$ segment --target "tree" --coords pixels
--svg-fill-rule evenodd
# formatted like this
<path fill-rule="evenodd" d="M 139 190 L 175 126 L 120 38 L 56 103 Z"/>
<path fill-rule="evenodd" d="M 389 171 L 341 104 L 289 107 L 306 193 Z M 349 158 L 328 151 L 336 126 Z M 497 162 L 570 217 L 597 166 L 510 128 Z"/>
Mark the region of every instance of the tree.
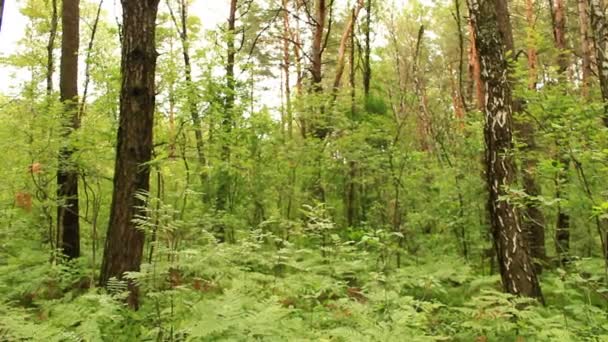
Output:
<path fill-rule="evenodd" d="M 605 3 L 600 0 L 590 0 L 591 14 L 591 26 L 593 34 L 595 49 L 595 54 L 601 93 L 604 104 L 604 112 L 603 119 L 604 125 L 608 127 L 608 22 L 606 18 L 606 10 Z"/>
<path fill-rule="evenodd" d="M 521 168 L 523 185 L 525 193 L 533 200 L 526 200 L 525 213 L 523 222 L 525 230 L 529 237 L 529 243 L 531 252 L 531 256 L 534 260 L 538 272 L 542 271 L 542 262 L 546 260 L 545 235 L 545 218 L 538 204 L 534 199 L 541 194 L 540 189 L 535 176 L 538 161 L 534 158 L 532 154 L 537 148 L 534 122 L 516 122 L 515 128 L 518 136 L 524 144 L 522 150 L 524 154 Z M 526 0 L 526 19 L 528 27 L 527 45 L 528 67 L 528 88 L 535 91 L 537 82 L 537 54 L 533 29 L 536 18 L 534 11 L 534 0 Z M 515 108 L 519 113 L 523 112 L 523 101 L 518 99 Z M 513 52 L 515 47 L 512 45 L 506 48 Z M 511 29 L 505 34 L 512 36 Z M 513 42 L 512 38 L 507 41 Z"/>
<path fill-rule="evenodd" d="M 219 185 L 217 190 L 216 205 L 216 210 L 222 212 L 228 209 L 231 190 L 230 162 L 231 154 L 230 137 L 232 133 L 234 125 L 234 116 L 236 97 L 236 87 L 235 66 L 237 50 L 235 42 L 236 36 L 236 17 L 238 6 L 238 0 L 230 0 L 230 10 L 227 25 L 228 23 L 226 58 L 225 71 L 226 69 L 226 83 L 224 105 L 224 111 L 221 123 L 222 134 L 221 141 L 221 153 L 223 164 L 222 163 L 218 181 Z M 226 234 L 225 227 L 222 225 L 219 230 L 219 241 L 226 241 Z"/>
<path fill-rule="evenodd" d="M 513 148 L 512 133 L 512 98 L 508 72 L 508 62 L 505 52 L 505 47 L 508 43 L 500 29 L 500 2 L 496 0 L 469 0 L 469 8 L 480 58 L 481 74 L 486 93 L 484 134 L 486 147 L 486 180 L 489 193 L 488 206 L 492 233 L 504 290 L 512 294 L 542 299 L 541 289 L 530 256 L 525 234 L 521 226 L 519 213 L 514 205 L 504 198 L 508 195 L 509 187 L 516 182 L 515 165 L 511 152 Z"/>
<path fill-rule="evenodd" d="M 79 213 L 78 182 L 79 173 L 70 160 L 74 152 L 68 139 L 73 131 L 78 129 L 80 125 L 80 119 L 78 101 L 78 61 L 79 39 L 79 0 L 63 0 L 62 15 L 62 25 L 63 29 L 62 40 L 62 48 L 60 68 L 60 94 L 64 109 L 66 118 L 63 135 L 65 141 L 59 152 L 59 167 L 57 173 L 57 196 L 59 203 L 57 207 L 57 228 L 61 234 L 61 249 L 68 258 L 72 259 L 80 256 L 80 236 Z"/>
<path fill-rule="evenodd" d="M 0 30 L 1 30 L 3 14 L 4 6 L 4 0 L 0 0 Z"/>
<path fill-rule="evenodd" d="M 140 197 L 149 190 L 150 167 L 153 145 L 153 124 L 155 101 L 155 74 L 157 54 L 155 47 L 155 24 L 159 0 L 139 1 L 122 0 L 123 16 L 122 60 L 121 65 L 122 82 L 120 98 L 120 116 L 117 141 L 114 185 L 109 226 L 107 234 L 100 278 L 101 285 L 105 286 L 111 278 L 124 279 L 125 272 L 139 271 L 142 258 L 145 233 L 134 224 L 133 219 L 139 215 L 144 215 L 145 200 Z M 133 308 L 138 308 L 138 291 L 134 283 L 129 282 L 129 291 L 128 304 Z"/>

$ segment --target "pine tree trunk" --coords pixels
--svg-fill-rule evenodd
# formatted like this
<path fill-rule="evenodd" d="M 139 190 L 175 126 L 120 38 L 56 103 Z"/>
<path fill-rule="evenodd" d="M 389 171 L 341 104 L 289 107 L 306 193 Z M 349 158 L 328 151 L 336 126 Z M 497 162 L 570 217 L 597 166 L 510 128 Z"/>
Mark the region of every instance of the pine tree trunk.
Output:
<path fill-rule="evenodd" d="M 53 90 L 53 82 L 54 62 L 54 58 L 55 38 L 56 40 L 58 21 L 57 0 L 51 0 L 51 5 L 52 9 L 50 27 L 49 35 L 49 39 L 47 45 L 47 53 L 46 76 L 46 92 L 47 96 L 50 96 Z"/>
<path fill-rule="evenodd" d="M 569 62 L 566 38 L 566 19 L 565 4 L 564 0 L 555 0 L 554 2 L 550 1 L 554 6 L 550 9 L 553 23 L 554 45 L 558 52 L 557 65 L 558 63 L 558 75 L 560 82 L 567 82 L 567 73 L 569 66 Z M 570 218 L 568 213 L 564 211 L 562 207 L 558 205 L 558 213 L 555 237 L 556 250 L 559 255 L 562 262 L 567 262 L 570 243 Z M 556 143 L 559 155 L 558 157 L 563 168 L 557 174 L 556 185 L 557 189 L 556 198 L 567 199 L 567 194 L 563 189 L 569 182 L 568 177 L 570 162 L 562 142 L 559 138 Z"/>
<path fill-rule="evenodd" d="M 578 0 L 579 26 L 581 48 L 582 68 L 582 76 L 581 93 L 586 99 L 589 95 L 589 86 L 592 73 L 591 68 L 591 49 L 589 27 L 589 12 L 587 0 Z"/>
<path fill-rule="evenodd" d="M 231 0 L 228 22 L 228 32 L 225 69 L 226 71 L 226 89 L 224 107 L 224 115 L 221 122 L 222 134 L 220 138 L 221 142 L 221 155 L 223 163 L 220 168 L 218 179 L 218 187 L 216 199 L 216 210 L 221 213 L 229 210 L 229 204 L 231 189 L 230 158 L 231 160 L 231 137 L 234 124 L 234 113 L 236 97 L 235 63 L 237 50 L 235 46 L 236 30 L 236 17 L 238 0 Z M 217 238 L 219 242 L 224 242 L 228 240 L 226 228 L 222 222 L 216 229 Z"/>
<path fill-rule="evenodd" d="M 469 0 L 469 7 L 480 58 L 482 81 L 484 82 L 486 94 L 485 113 L 486 118 L 484 131 L 486 146 L 486 177 L 489 194 L 488 208 L 490 215 L 492 232 L 504 290 L 512 294 L 542 299 L 541 289 L 530 256 L 525 234 L 521 226 L 518 210 L 510 203 L 500 197 L 507 196 L 508 188 L 516 182 L 515 164 L 510 152 L 514 148 L 512 138 L 512 102 L 511 87 L 508 74 L 508 63 L 504 49 L 506 42 L 499 28 L 500 20 L 498 13 L 501 5 L 495 0 Z"/>
<path fill-rule="evenodd" d="M 542 273 L 542 263 L 546 260 L 545 235 L 545 218 L 537 202 L 532 199 L 526 202 L 523 226 L 529 237 L 529 243 L 531 251 L 531 256 L 534 260 L 537 271 Z M 535 137 L 535 128 L 533 123 L 529 122 L 516 123 L 516 132 L 521 140 L 524 144 L 523 150 L 524 154 L 522 162 L 522 177 L 524 190 L 529 197 L 537 197 L 541 194 L 540 189 L 536 181 L 535 176 L 537 165 L 537 160 L 533 157 L 533 153 L 537 148 Z M 534 0 L 526 0 L 526 18 L 529 30 L 528 41 L 528 59 L 529 77 L 528 86 L 530 90 L 535 90 L 537 82 L 537 54 L 532 31 L 536 18 L 534 11 Z M 515 108 L 523 106 L 520 100 Z M 515 47 L 511 46 L 507 49 L 512 49 Z M 524 108 L 516 108 L 521 111 Z"/>
<path fill-rule="evenodd" d="M 64 143 L 59 152 L 57 179 L 57 196 L 58 200 L 57 213 L 57 226 L 61 236 L 61 250 L 69 259 L 78 258 L 80 254 L 79 198 L 78 193 L 78 172 L 76 167 L 69 161 L 75 151 L 70 145 L 69 138 L 72 132 L 80 127 L 80 118 L 78 110 L 78 61 L 79 39 L 79 0 L 63 0 L 62 19 L 63 32 L 62 37 L 62 50 L 60 66 L 60 96 L 64 107 L 65 119 L 62 135 L 64 139 Z"/>
<path fill-rule="evenodd" d="M 475 85 L 475 97 L 478 110 L 483 112 L 485 107 L 485 94 L 481 77 L 481 68 L 479 58 L 478 50 L 476 42 L 473 19 L 469 19 L 468 25 L 469 31 L 469 69 L 471 88 Z M 473 90 L 468 93 L 473 94 Z"/>
<path fill-rule="evenodd" d="M 122 60 L 121 67 L 122 80 L 120 100 L 120 119 L 118 132 L 113 194 L 110 217 L 99 284 L 106 286 L 111 278 L 124 279 L 125 272 L 139 271 L 142 258 L 145 236 L 144 232 L 136 226 L 132 219 L 146 213 L 140 208 L 146 204 L 138 195 L 149 191 L 150 166 L 146 164 L 151 160 L 153 145 L 153 123 L 155 104 L 155 76 L 157 53 L 155 49 L 155 23 L 159 0 L 138 1 L 122 0 L 123 16 Z M 138 290 L 134 283 L 129 282 L 130 294 L 127 301 L 131 308 L 138 309 Z"/>
<path fill-rule="evenodd" d="M 285 10 L 283 17 L 283 69 L 285 80 L 284 78 L 285 106 L 285 117 L 287 129 L 287 135 L 290 140 L 293 139 L 293 114 L 291 98 L 290 66 L 291 68 L 290 40 L 291 32 L 288 8 L 289 0 L 282 0 L 282 4 Z"/>
<path fill-rule="evenodd" d="M 365 40 L 364 62 L 363 73 L 363 78 L 364 94 L 366 101 L 366 105 L 367 107 L 369 98 L 372 74 L 371 65 L 371 28 L 372 6 L 372 0 L 367 0 L 366 7 L 366 11 Z"/>
<path fill-rule="evenodd" d="M 604 101 L 604 112 L 603 119 L 604 125 L 608 127 L 608 23 L 606 19 L 606 8 L 604 2 L 601 0 L 590 0 L 591 8 L 591 25 L 593 32 L 595 45 L 596 63 L 598 70 L 598 76 L 600 83 L 600 89 L 603 101 Z"/>

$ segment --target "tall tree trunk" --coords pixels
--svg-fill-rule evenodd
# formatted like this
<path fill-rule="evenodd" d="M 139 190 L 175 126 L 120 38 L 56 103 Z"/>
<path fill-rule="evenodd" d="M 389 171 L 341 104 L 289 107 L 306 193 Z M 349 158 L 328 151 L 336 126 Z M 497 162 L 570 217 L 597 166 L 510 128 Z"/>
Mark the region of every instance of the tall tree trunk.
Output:
<path fill-rule="evenodd" d="M 469 34 L 469 73 L 471 80 L 471 88 L 474 84 L 475 88 L 475 97 L 478 110 L 483 112 L 485 107 L 485 95 L 483 83 L 481 79 L 481 69 L 477 45 L 476 42 L 473 19 L 471 17 L 468 22 Z M 470 95 L 474 92 L 470 91 Z"/>
<path fill-rule="evenodd" d="M 603 101 L 604 101 L 604 112 L 603 119 L 604 125 L 608 127 L 608 23 L 606 19 L 606 10 L 605 3 L 601 0 L 590 0 L 591 8 L 591 24 L 595 45 L 596 63 L 598 70 L 598 76 L 600 83 L 600 89 Z"/>
<path fill-rule="evenodd" d="M 1 31 L 2 23 L 3 16 L 4 4 L 4 0 L 0 0 L 0 29 Z"/>
<path fill-rule="evenodd" d="M 106 286 L 110 278 L 123 279 L 125 272 L 139 271 L 142 258 L 145 236 L 143 231 L 137 227 L 133 220 L 137 215 L 145 215 L 145 211 L 140 209 L 147 204 L 138 194 L 147 193 L 149 189 L 150 167 L 147 163 L 151 160 L 153 145 L 153 123 L 155 104 L 155 76 L 157 53 L 155 49 L 155 23 L 159 0 L 138 1 L 122 0 L 123 16 L 122 60 L 121 67 L 122 82 L 120 100 L 120 117 L 117 141 L 113 196 L 109 223 L 100 277 L 100 284 Z M 130 294 L 127 301 L 132 308 L 138 309 L 138 289 L 134 283 L 129 282 Z"/>
<path fill-rule="evenodd" d="M 314 24 L 313 34 L 311 63 L 312 91 L 316 94 L 322 94 L 323 90 L 322 82 L 323 78 L 322 68 L 323 60 L 323 56 L 325 45 L 325 32 L 327 16 L 327 7 L 326 0 L 315 0 L 316 8 L 315 14 L 313 22 Z M 311 124 L 311 130 L 313 135 L 317 138 L 322 140 L 327 136 L 329 132 L 324 114 L 325 110 L 323 105 L 319 103 L 312 111 L 313 116 Z M 320 98 L 315 101 L 323 101 Z"/>
<path fill-rule="evenodd" d="M 57 179 L 57 196 L 58 200 L 57 213 L 57 227 L 61 234 L 61 250 L 70 259 L 80 257 L 80 237 L 79 214 L 78 180 L 79 174 L 76 167 L 70 161 L 75 149 L 70 146 L 69 138 L 72 132 L 80 128 L 80 118 L 78 104 L 78 61 L 79 39 L 79 0 L 63 0 L 62 17 L 63 32 L 62 37 L 62 51 L 60 65 L 60 96 L 64 107 L 65 119 L 63 135 L 64 143 L 59 152 Z"/>
<path fill-rule="evenodd" d="M 234 111 L 236 96 L 235 61 L 237 51 L 235 46 L 236 24 L 236 16 L 238 0 L 231 0 L 230 5 L 230 9 L 228 21 L 227 56 L 225 69 L 226 71 L 226 90 L 224 108 L 224 114 L 221 124 L 222 129 L 221 146 L 221 153 L 223 164 L 220 171 L 218 191 L 216 199 L 216 209 L 221 212 L 227 210 L 231 189 L 230 161 L 231 157 L 230 138 L 234 124 Z M 222 223 L 218 229 L 218 240 L 222 242 L 226 241 L 226 230 Z"/>
<path fill-rule="evenodd" d="M 359 225 L 359 219 L 357 213 L 357 187 L 356 185 L 357 181 L 358 169 L 356 160 L 349 160 L 348 165 L 349 170 L 348 175 L 348 182 L 346 200 L 346 211 L 347 223 L 349 227 L 353 227 Z M 350 72 L 349 79 L 351 94 L 351 105 L 350 116 L 351 122 L 354 122 L 356 114 L 356 89 L 355 50 L 355 41 L 354 36 L 356 21 L 353 19 L 357 17 L 357 10 L 353 8 L 351 12 L 351 18 L 353 18 L 350 23 L 350 58 L 349 62 L 350 66 Z"/>
<path fill-rule="evenodd" d="M 553 25 L 554 45 L 558 52 L 557 65 L 558 63 L 558 78 L 563 82 L 567 81 L 567 71 L 569 67 L 569 62 L 566 38 L 566 19 L 565 4 L 564 0 L 549 0 L 552 5 L 551 14 Z M 566 213 L 560 205 L 558 210 L 555 241 L 556 245 L 556 250 L 563 262 L 567 261 L 567 256 L 569 252 L 570 240 L 570 218 L 568 213 Z M 568 183 L 568 176 L 570 164 L 570 160 L 567 156 L 566 148 L 563 141 L 558 138 L 556 143 L 558 150 L 559 156 L 558 156 L 562 169 L 557 173 L 556 182 L 557 191 L 556 198 L 567 199 L 567 194 L 563 190 Z"/>
<path fill-rule="evenodd" d="M 47 57 L 46 84 L 46 90 L 47 96 L 50 96 L 53 90 L 53 83 L 54 61 L 54 54 L 55 42 L 57 31 L 58 21 L 57 0 L 51 0 L 51 21 L 48 44 L 47 45 Z"/>
<path fill-rule="evenodd" d="M 581 93 L 586 99 L 589 95 L 589 86 L 592 73 L 591 68 L 591 48 L 589 28 L 589 17 L 588 0 L 578 0 L 579 26 L 581 48 L 582 68 Z"/>
<path fill-rule="evenodd" d="M 208 181 L 208 176 L 206 170 L 206 160 L 204 146 L 203 135 L 201 125 L 201 119 L 198 110 L 198 98 L 196 89 L 193 81 L 191 60 L 189 47 L 190 45 L 188 34 L 188 9 L 189 3 L 185 0 L 180 0 L 180 19 L 179 23 L 175 22 L 177 29 L 179 33 L 182 46 L 182 55 L 184 63 L 184 68 L 187 91 L 187 104 L 194 128 L 195 137 L 198 161 L 201 169 L 200 174 L 201 185 L 205 187 Z"/>
<path fill-rule="evenodd" d="M 288 7 L 289 0 L 282 0 L 282 5 L 284 9 L 283 18 L 283 35 L 284 33 L 283 42 L 283 67 L 284 77 L 285 109 L 285 119 L 287 122 L 287 135 L 290 140 L 293 138 L 293 114 L 291 98 L 291 94 L 290 69 L 291 65 L 290 42 L 291 32 Z"/>
<path fill-rule="evenodd" d="M 529 244 L 531 252 L 531 256 L 534 260 L 537 272 L 542 272 L 542 264 L 546 259 L 545 236 L 545 219 L 538 203 L 534 200 L 528 200 L 525 205 L 525 210 L 523 220 L 523 226 L 529 237 Z M 524 190 L 528 196 L 534 198 L 540 195 L 540 188 L 537 183 L 535 177 L 537 165 L 537 160 L 533 157 L 533 153 L 537 148 L 535 137 L 535 128 L 533 123 L 529 122 L 518 122 L 515 126 L 517 135 L 525 145 L 522 149 L 524 154 L 521 167 Z M 529 74 L 528 86 L 530 90 L 536 89 L 537 77 L 537 54 L 534 39 L 533 28 L 536 20 L 534 10 L 534 0 L 526 0 L 526 18 L 528 29 L 527 45 Z M 522 111 L 523 101 L 517 100 L 513 108 L 518 111 Z M 507 46 L 507 49 L 513 51 L 514 46 Z M 513 36 L 510 31 L 508 35 Z"/>
<path fill-rule="evenodd" d="M 498 25 L 502 24 L 499 16 L 504 13 L 501 9 L 501 4 L 494 0 L 469 0 L 469 7 L 481 63 L 481 73 L 486 93 L 485 114 L 486 118 L 484 131 L 486 147 L 486 177 L 489 194 L 488 208 L 490 215 L 492 232 L 504 290 L 508 293 L 542 299 L 541 289 L 529 253 L 526 237 L 521 227 L 519 213 L 513 205 L 502 198 L 507 195 L 509 187 L 516 182 L 515 165 L 510 153 L 513 148 L 512 133 L 512 102 L 511 87 L 508 74 L 508 63 L 504 48 L 508 42 Z"/>
<path fill-rule="evenodd" d="M 367 101 L 368 97 L 369 98 L 371 82 L 372 75 L 371 62 L 371 32 L 372 10 L 372 0 L 367 0 L 366 5 L 366 11 L 365 38 L 364 64 L 363 73 L 363 77 L 364 95 Z"/>
<path fill-rule="evenodd" d="M 345 29 L 341 37 L 340 43 L 338 51 L 338 57 L 333 87 L 335 92 L 340 88 L 341 84 L 342 77 L 346 64 L 346 51 L 350 41 L 351 36 L 354 37 L 354 29 L 357 18 L 360 11 L 364 5 L 364 0 L 359 0 L 357 5 L 353 9 L 348 21 Z"/>

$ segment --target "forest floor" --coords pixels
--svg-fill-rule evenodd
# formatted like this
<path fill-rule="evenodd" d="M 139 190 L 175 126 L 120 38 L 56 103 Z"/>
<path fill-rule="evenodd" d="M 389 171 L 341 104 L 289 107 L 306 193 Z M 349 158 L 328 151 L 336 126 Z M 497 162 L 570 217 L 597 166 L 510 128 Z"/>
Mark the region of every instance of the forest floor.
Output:
<path fill-rule="evenodd" d="M 600 259 L 575 260 L 567 269 L 548 270 L 543 273 L 542 282 L 546 306 L 506 295 L 501 292 L 499 275 L 489 275 L 489 268 L 452 256 L 437 258 L 402 256 L 400 268 L 395 267 L 396 254 L 385 253 L 379 245 L 344 243 L 336 239 L 321 252 L 286 243 L 279 250 L 263 234 L 254 233 L 235 244 L 211 244 L 203 248 L 177 251 L 159 250 L 152 263 L 144 264 L 140 273 L 132 274 L 132 279 L 139 284 L 141 304 L 138 311 L 128 310 L 121 300 L 127 285 L 113 281 L 108 292 L 94 287 L 97 270 L 90 267 L 91 260 L 84 258 L 72 263 L 49 263 L 48 254 L 25 249 L 2 252 L 0 270 L 0 293 L 5 300 L 0 305 L 0 341 L 336 341 L 608 341 L 608 330 L 606 290 L 601 288 L 602 276 L 591 276 L 602 267 Z"/>

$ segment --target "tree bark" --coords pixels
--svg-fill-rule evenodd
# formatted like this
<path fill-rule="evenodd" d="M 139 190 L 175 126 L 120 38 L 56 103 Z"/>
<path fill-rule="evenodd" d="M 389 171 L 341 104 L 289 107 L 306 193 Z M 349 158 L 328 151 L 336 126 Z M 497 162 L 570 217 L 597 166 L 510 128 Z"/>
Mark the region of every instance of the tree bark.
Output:
<path fill-rule="evenodd" d="M 2 23 L 3 16 L 4 4 L 4 0 L 0 0 L 0 29 L 1 31 Z"/>
<path fill-rule="evenodd" d="M 564 0 L 555 0 L 549 2 L 552 4 L 551 15 L 553 23 L 554 45 L 558 52 L 557 65 L 558 63 L 558 77 L 560 81 L 566 81 L 569 64 L 566 36 L 566 16 Z M 566 262 L 570 244 L 570 218 L 568 213 L 566 213 L 560 205 L 558 208 L 556 231 L 555 236 L 556 250 L 559 255 L 562 262 Z M 564 186 L 568 184 L 568 177 L 570 161 L 562 141 L 558 138 L 556 143 L 559 155 L 558 158 L 563 169 L 558 172 L 556 178 L 557 198 L 567 199 L 567 194 L 563 190 Z"/>
<path fill-rule="evenodd" d="M 482 112 L 485 110 L 485 95 L 484 90 L 483 83 L 481 79 L 481 68 L 479 58 L 478 50 L 475 38 L 474 24 L 472 19 L 470 18 L 468 22 L 469 34 L 469 73 L 471 80 L 471 87 L 475 86 L 475 97 L 478 110 Z M 474 92 L 470 91 L 471 95 Z"/>
<path fill-rule="evenodd" d="M 153 145 L 153 123 L 155 104 L 155 76 L 157 53 L 155 49 L 155 23 L 159 0 L 138 1 L 122 0 L 123 16 L 123 29 L 121 70 L 122 80 L 120 100 L 120 119 L 118 132 L 113 194 L 110 217 L 99 284 L 106 286 L 111 278 L 124 279 L 125 272 L 139 271 L 142 258 L 145 236 L 144 232 L 136 226 L 133 220 L 137 215 L 146 215 L 141 208 L 147 204 L 137 195 L 149 191 L 150 166 L 146 164 L 151 160 Z M 129 282 L 130 293 L 127 302 L 134 309 L 138 309 L 138 290 L 135 284 Z"/>
<path fill-rule="evenodd" d="M 48 44 L 47 45 L 46 86 L 46 90 L 47 96 L 50 96 L 53 90 L 53 83 L 54 61 L 54 53 L 55 42 L 57 31 L 58 21 L 57 0 L 51 0 L 51 7 L 52 7 L 50 28 Z"/>
<path fill-rule="evenodd" d="M 541 289 L 530 257 L 525 234 L 520 224 L 520 218 L 517 209 L 510 203 L 501 197 L 508 195 L 508 188 L 516 182 L 515 164 L 510 152 L 513 148 L 512 133 L 512 101 L 511 86 L 508 74 L 508 62 L 504 52 L 508 41 L 499 27 L 501 23 L 500 14 L 501 4 L 495 0 L 469 0 L 469 7 L 480 58 L 482 80 L 485 86 L 486 95 L 485 112 L 486 174 L 489 196 L 488 208 L 490 215 L 492 232 L 504 290 L 512 294 L 542 299 Z"/>
<path fill-rule="evenodd" d="M 369 98 L 370 92 L 370 88 L 372 75 L 371 62 L 371 30 L 372 8 L 372 0 L 367 0 L 366 7 L 366 11 L 365 38 L 364 64 L 363 71 L 363 78 L 364 94 L 366 101 L 366 107 Z"/>
<path fill-rule="evenodd" d="M 63 104 L 66 122 L 65 121 L 62 134 L 65 144 L 60 148 L 59 155 L 57 177 L 57 197 L 58 201 L 57 212 L 57 226 L 61 234 L 61 250 L 70 259 L 78 258 L 80 254 L 79 198 L 78 193 L 78 181 L 79 173 L 70 160 L 75 151 L 70 145 L 69 138 L 72 132 L 80 128 L 80 117 L 78 107 L 78 62 L 79 40 L 79 0 L 63 0 L 62 17 L 62 51 L 60 65 L 60 97 Z"/>
<path fill-rule="evenodd" d="M 525 211 L 523 223 L 524 229 L 528 234 L 531 253 L 537 272 L 542 272 L 542 263 L 546 261 L 545 234 L 545 218 L 538 204 L 535 200 L 528 200 L 525 205 Z M 524 190 L 528 196 L 534 198 L 540 195 L 540 188 L 536 182 L 535 175 L 538 161 L 532 155 L 533 151 L 537 149 L 534 124 L 530 122 L 520 122 L 515 125 L 517 135 L 524 144 L 523 151 L 523 158 L 521 167 Z M 535 91 L 537 82 L 537 53 L 533 33 L 534 25 L 536 18 L 534 11 L 534 0 L 526 0 L 526 19 L 528 27 L 527 47 L 528 57 L 528 88 Z M 522 111 L 523 101 L 518 100 L 514 110 Z M 514 46 L 507 46 L 507 49 L 513 51 Z M 513 36 L 510 31 L 508 35 Z"/>
<path fill-rule="evenodd" d="M 236 96 L 235 61 L 237 52 L 235 46 L 236 24 L 237 0 L 231 0 L 228 22 L 227 55 L 225 70 L 226 70 L 226 90 L 224 106 L 224 114 L 221 124 L 222 129 L 221 146 L 221 153 L 223 164 L 220 169 L 218 189 L 216 200 L 216 210 L 222 212 L 227 210 L 231 191 L 231 177 L 229 168 L 231 156 L 230 138 L 234 124 L 234 111 Z M 227 238 L 224 225 L 220 224 L 217 237 L 220 242 L 225 242 Z"/>
<path fill-rule="evenodd" d="M 326 0 L 315 0 L 316 10 L 313 22 L 314 23 L 312 47 L 311 66 L 312 90 L 314 94 L 322 94 L 323 90 L 322 79 L 323 81 L 323 71 L 322 67 L 323 61 L 323 56 L 326 40 L 324 40 L 327 17 L 327 7 Z M 325 138 L 329 133 L 329 129 L 327 126 L 327 121 L 325 115 L 325 108 L 320 102 L 315 108 L 312 108 L 311 133 L 317 138 L 321 140 Z M 315 101 L 323 101 L 320 98 Z"/>
<path fill-rule="evenodd" d="M 608 23 L 606 20 L 606 8 L 604 2 L 601 0 L 589 0 L 591 5 L 591 24 L 595 45 L 596 64 L 598 69 L 598 76 L 600 83 L 600 88 L 602 99 L 604 102 L 604 112 L 603 119 L 604 125 L 608 127 Z"/>
<path fill-rule="evenodd" d="M 341 85 L 342 75 L 343 75 L 346 63 L 346 50 L 350 41 L 351 35 L 354 35 L 354 29 L 357 18 L 360 11 L 364 5 L 364 0 L 359 0 L 357 5 L 353 9 L 348 21 L 345 29 L 341 37 L 340 43 L 338 51 L 338 58 L 335 77 L 333 86 L 335 92 L 339 89 Z"/>
<path fill-rule="evenodd" d="M 589 95 L 589 86 L 592 73 L 591 68 L 591 49 L 589 27 L 589 12 L 587 0 L 578 0 L 579 26 L 581 48 L 582 68 L 582 76 L 581 93 L 586 99 Z"/>
<path fill-rule="evenodd" d="M 180 16 L 179 24 L 175 19 L 172 11 L 171 14 L 175 22 L 176 28 L 178 30 L 182 47 L 182 55 L 184 63 L 184 68 L 187 91 L 187 104 L 194 128 L 197 154 L 200 170 L 200 176 L 201 184 L 204 188 L 208 180 L 208 176 L 206 170 L 206 160 L 204 146 L 203 135 L 201 125 L 201 119 L 198 110 L 198 100 L 197 91 L 194 84 L 192 74 L 192 69 L 190 53 L 187 20 L 188 22 L 188 2 L 185 0 L 180 0 L 179 4 Z"/>
<path fill-rule="evenodd" d="M 287 135 L 290 140 L 293 138 L 293 114 L 291 98 L 291 92 L 290 69 L 291 65 L 290 42 L 291 32 L 288 7 L 289 0 L 282 0 L 282 5 L 284 9 L 283 18 L 283 35 L 284 33 L 283 42 L 283 70 L 285 79 L 284 80 L 285 104 L 285 113 L 286 111 L 285 119 L 287 122 Z"/>

